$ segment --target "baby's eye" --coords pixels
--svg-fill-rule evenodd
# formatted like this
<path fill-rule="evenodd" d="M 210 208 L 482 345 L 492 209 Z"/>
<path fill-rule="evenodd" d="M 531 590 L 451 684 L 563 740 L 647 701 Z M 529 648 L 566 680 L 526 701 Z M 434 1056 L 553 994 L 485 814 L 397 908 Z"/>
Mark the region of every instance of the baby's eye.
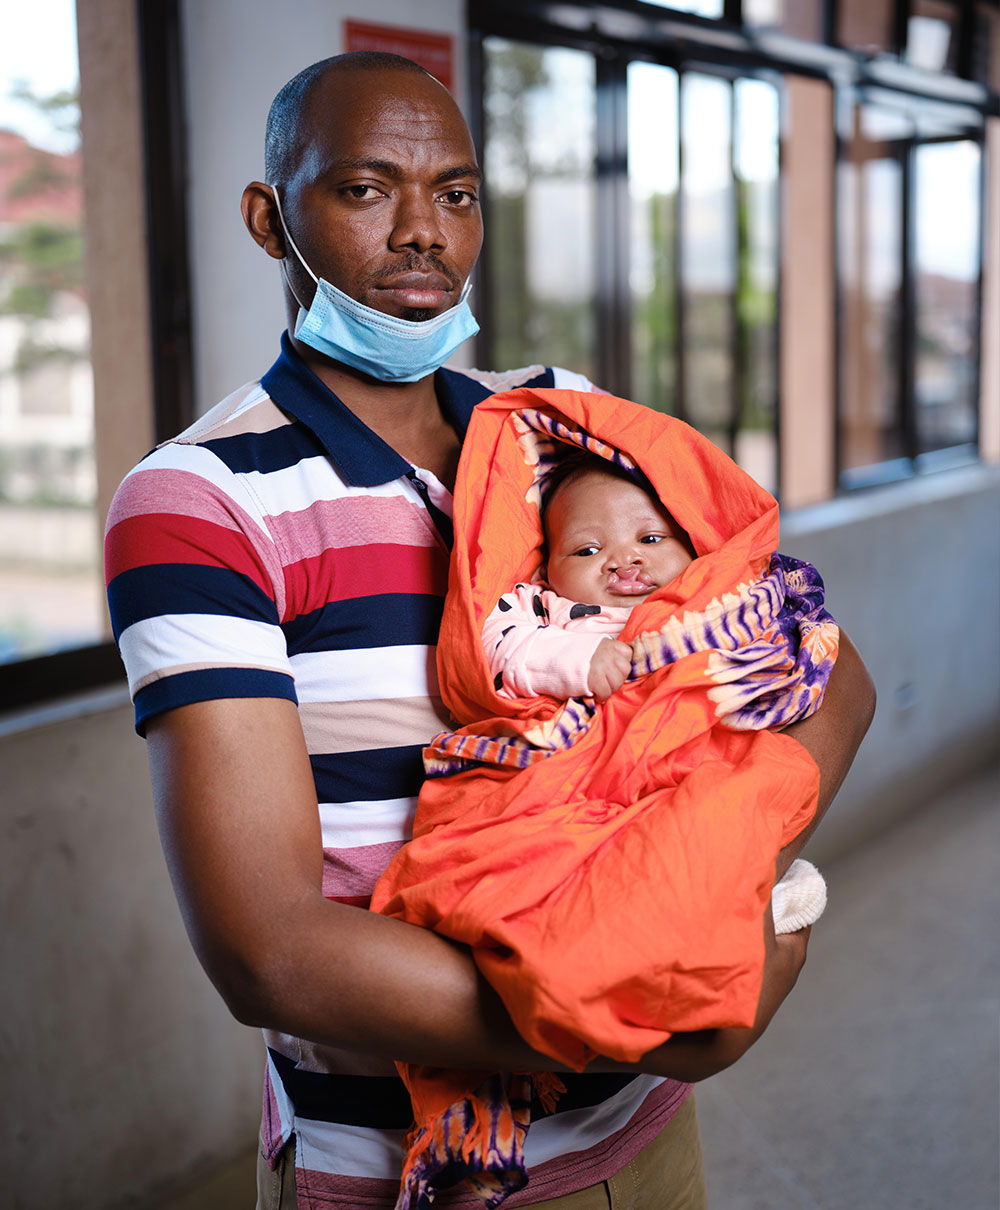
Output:
<path fill-rule="evenodd" d="M 597 553 L 599 548 L 596 544 L 588 544 L 573 552 L 575 557 L 588 557 Z"/>
<path fill-rule="evenodd" d="M 655 534 L 650 534 L 644 535 L 640 538 L 640 542 L 648 544 L 654 544 L 663 540 L 664 535 L 653 533 Z"/>

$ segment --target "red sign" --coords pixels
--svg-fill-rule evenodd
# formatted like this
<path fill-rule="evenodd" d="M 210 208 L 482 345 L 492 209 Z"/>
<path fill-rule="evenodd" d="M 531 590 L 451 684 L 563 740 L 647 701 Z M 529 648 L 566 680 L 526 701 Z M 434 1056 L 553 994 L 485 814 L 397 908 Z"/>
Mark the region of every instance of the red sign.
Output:
<path fill-rule="evenodd" d="M 399 27 L 344 20 L 344 48 L 347 52 L 365 50 L 387 52 L 411 59 L 426 69 L 450 91 L 453 84 L 453 39 L 450 35 Z"/>

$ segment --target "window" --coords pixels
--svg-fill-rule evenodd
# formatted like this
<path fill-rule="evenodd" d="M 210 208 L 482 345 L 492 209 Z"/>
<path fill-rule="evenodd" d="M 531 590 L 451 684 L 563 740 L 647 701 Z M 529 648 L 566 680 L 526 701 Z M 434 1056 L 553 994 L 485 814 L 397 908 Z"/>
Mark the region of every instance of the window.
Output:
<path fill-rule="evenodd" d="M 190 390 L 184 360 L 187 335 L 186 264 L 180 179 L 183 126 L 178 120 L 178 3 L 139 6 L 121 2 L 74 6 L 71 0 L 55 0 L 48 6 L 25 6 L 7 24 L 0 46 L 0 476 L 0 709 L 10 709 L 125 679 L 106 621 L 101 554 L 102 520 L 119 479 L 154 441 L 154 381 L 172 414 L 161 418 L 163 429 L 180 428 Z M 144 157 L 144 138 L 157 154 Z"/>
<path fill-rule="evenodd" d="M 89 305 L 84 273 L 83 192 L 75 15 L 72 0 L 45 7 L 22 6 L 14 23 L 19 27 L 0 63 L 0 568 L 0 661 L 11 661 L 94 642 L 105 638 L 100 529 L 97 513 Z"/>
<path fill-rule="evenodd" d="M 778 205 L 778 91 L 772 82 L 631 58 L 594 55 L 587 50 L 487 37 L 484 41 L 484 156 L 488 211 L 485 285 L 489 365 L 561 364 L 584 373 L 608 389 L 689 420 L 737 458 L 763 483 L 776 489 Z"/>
<path fill-rule="evenodd" d="M 845 487 L 911 471 L 930 458 L 970 456 L 977 438 L 982 167 L 981 120 L 974 112 L 915 102 L 899 94 L 870 90 L 850 107 L 851 126 L 843 138 L 838 190 L 840 301 L 840 472 Z"/>

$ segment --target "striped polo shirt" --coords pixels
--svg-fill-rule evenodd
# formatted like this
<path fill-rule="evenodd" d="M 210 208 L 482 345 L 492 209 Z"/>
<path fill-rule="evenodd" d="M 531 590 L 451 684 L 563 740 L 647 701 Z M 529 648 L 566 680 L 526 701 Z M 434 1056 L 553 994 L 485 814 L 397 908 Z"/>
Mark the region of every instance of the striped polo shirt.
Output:
<path fill-rule="evenodd" d="M 111 506 L 106 537 L 108 595 L 114 631 L 126 667 L 140 735 L 151 716 L 191 702 L 232 697 L 283 697 L 297 703 L 315 779 L 324 849 L 323 890 L 326 897 L 364 909 L 379 875 L 409 834 L 423 774 L 421 748 L 449 722 L 437 688 L 435 650 L 449 566 L 451 495 L 431 472 L 412 466 L 359 420 L 306 366 L 284 336 L 281 355 L 263 378 L 236 391 L 185 432 L 151 452 L 124 480 Z M 403 1135 L 411 1120 L 408 1095 L 392 1063 L 265 1030 L 267 1048 L 262 1137 L 271 1160 L 294 1133 L 300 1207 L 392 1208 L 398 1191 Z M 689 1086 L 657 1077 L 571 1075 L 555 1114 L 539 1117 L 529 1129 L 525 1152 L 531 1183 L 506 1203 L 513 1207 L 566 1193 L 608 1177 L 655 1136 L 686 1096 Z M 585 378 L 562 370 L 536 366 L 502 375 L 442 369 L 434 379 L 439 402 L 457 433 L 464 435 L 473 407 L 494 392 L 520 386 L 594 389 Z M 474 1197 L 454 1193 L 438 1199 L 442 1206 L 479 1204 Z"/>

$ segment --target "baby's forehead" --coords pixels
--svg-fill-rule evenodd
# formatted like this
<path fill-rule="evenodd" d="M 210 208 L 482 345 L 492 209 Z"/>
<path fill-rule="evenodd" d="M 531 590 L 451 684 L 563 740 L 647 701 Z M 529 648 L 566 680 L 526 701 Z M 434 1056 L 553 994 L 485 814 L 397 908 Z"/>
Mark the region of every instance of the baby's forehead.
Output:
<path fill-rule="evenodd" d="M 587 465 L 573 470 L 554 487 L 548 499 L 543 517 L 543 527 L 548 533 L 550 528 L 560 526 L 571 513 L 574 521 L 584 520 L 588 511 L 592 509 L 597 519 L 607 514 L 609 509 L 635 500 L 638 495 L 644 498 L 655 511 L 663 511 L 663 505 L 648 489 L 617 468 Z"/>

